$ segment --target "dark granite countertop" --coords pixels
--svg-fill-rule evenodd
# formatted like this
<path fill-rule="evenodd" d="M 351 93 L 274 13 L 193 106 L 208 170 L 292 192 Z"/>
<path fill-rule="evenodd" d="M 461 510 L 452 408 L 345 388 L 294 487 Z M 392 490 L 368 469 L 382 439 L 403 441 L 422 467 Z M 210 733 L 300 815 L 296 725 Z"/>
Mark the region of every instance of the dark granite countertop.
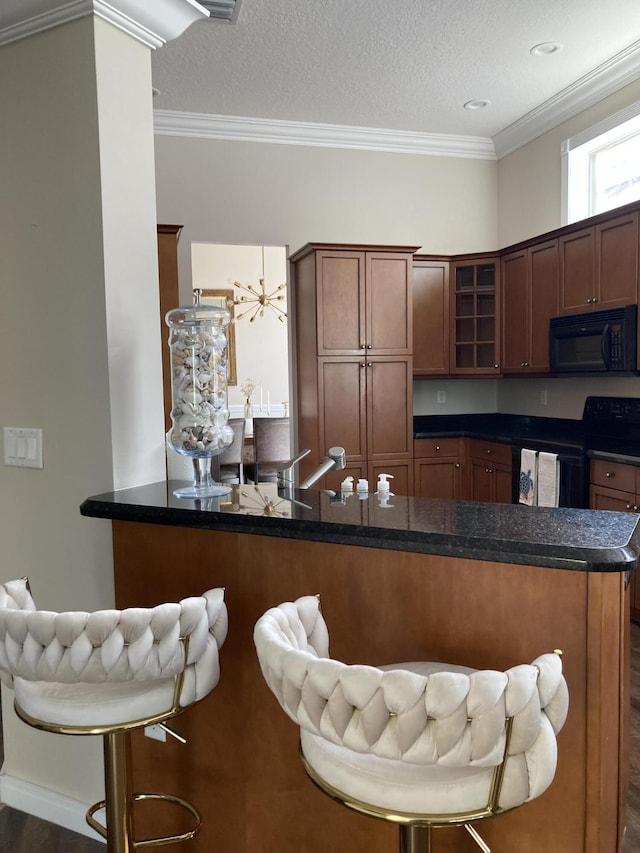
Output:
<path fill-rule="evenodd" d="M 558 508 L 533 508 L 517 505 L 439 500 L 393 496 L 386 507 L 375 493 L 362 500 L 355 494 L 343 499 L 328 491 L 296 490 L 292 501 L 279 496 L 274 483 L 236 487 L 231 495 L 199 502 L 174 497 L 172 490 L 178 484 L 161 482 L 87 498 L 80 507 L 81 515 L 115 520 L 273 536 L 472 559 L 582 571 L 631 572 L 640 556 L 640 534 L 637 514 Z"/>

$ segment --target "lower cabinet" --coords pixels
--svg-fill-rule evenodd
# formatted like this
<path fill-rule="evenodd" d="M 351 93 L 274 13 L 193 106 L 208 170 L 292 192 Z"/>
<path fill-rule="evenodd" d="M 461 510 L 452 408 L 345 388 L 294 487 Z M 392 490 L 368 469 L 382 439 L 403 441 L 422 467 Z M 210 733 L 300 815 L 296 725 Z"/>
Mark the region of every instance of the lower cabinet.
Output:
<path fill-rule="evenodd" d="M 510 444 L 473 439 L 468 439 L 469 467 L 469 499 L 474 501 L 512 503 L 512 475 L 511 448 Z"/>
<path fill-rule="evenodd" d="M 602 460 L 592 460 L 590 476 L 590 508 L 598 510 L 640 512 L 640 467 L 621 463 Z M 630 593 L 631 618 L 640 622 L 640 585 L 635 571 L 631 576 Z"/>
<path fill-rule="evenodd" d="M 427 439 L 415 439 L 414 444 L 414 494 L 419 497 L 428 498 L 462 499 L 461 439 L 455 438 L 429 438 Z"/>

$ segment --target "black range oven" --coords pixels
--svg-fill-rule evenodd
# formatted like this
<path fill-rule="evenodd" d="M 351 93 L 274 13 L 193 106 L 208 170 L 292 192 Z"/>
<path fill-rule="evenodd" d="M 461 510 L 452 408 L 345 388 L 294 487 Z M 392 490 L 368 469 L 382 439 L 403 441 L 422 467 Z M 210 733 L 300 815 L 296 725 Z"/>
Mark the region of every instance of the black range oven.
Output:
<path fill-rule="evenodd" d="M 512 441 L 512 497 L 514 504 L 519 501 L 520 452 L 524 448 L 558 454 L 560 466 L 559 506 L 564 507 L 589 508 L 589 469 L 591 455 L 599 453 L 620 461 L 640 462 L 640 398 L 612 397 L 590 397 L 586 398 L 581 422 L 576 422 L 575 435 L 568 440 L 566 434 L 558 441 L 546 436 L 541 440 L 533 436 Z"/>
<path fill-rule="evenodd" d="M 512 503 L 519 503 L 519 486 L 521 451 L 525 448 L 540 452 L 554 453 L 558 455 L 559 467 L 559 507 L 587 508 L 589 500 L 589 463 L 585 447 L 580 443 L 575 445 L 558 443 L 552 440 L 527 439 L 520 441 L 515 439 L 512 445 Z"/>

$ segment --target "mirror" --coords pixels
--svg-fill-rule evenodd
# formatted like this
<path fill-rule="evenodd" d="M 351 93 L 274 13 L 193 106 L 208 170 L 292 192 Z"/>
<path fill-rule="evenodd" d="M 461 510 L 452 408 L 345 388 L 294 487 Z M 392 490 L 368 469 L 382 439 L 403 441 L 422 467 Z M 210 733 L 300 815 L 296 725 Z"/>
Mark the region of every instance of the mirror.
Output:
<path fill-rule="evenodd" d="M 231 313 L 231 321 L 227 329 L 227 385 L 237 386 L 236 340 L 234 316 L 234 291 L 225 289 L 199 289 L 201 303 L 212 305 L 216 307 L 226 308 Z"/>

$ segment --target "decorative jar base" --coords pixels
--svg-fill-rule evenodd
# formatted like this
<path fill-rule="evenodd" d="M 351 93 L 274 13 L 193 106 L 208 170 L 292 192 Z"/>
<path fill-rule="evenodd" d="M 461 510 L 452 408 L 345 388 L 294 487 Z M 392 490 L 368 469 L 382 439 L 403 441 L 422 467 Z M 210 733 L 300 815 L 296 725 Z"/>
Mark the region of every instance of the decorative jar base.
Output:
<path fill-rule="evenodd" d="M 211 485 L 201 487 L 194 485 L 180 488 L 173 491 L 174 496 L 181 498 L 192 499 L 201 499 L 226 495 L 231 493 L 231 487 L 213 482 Z"/>

